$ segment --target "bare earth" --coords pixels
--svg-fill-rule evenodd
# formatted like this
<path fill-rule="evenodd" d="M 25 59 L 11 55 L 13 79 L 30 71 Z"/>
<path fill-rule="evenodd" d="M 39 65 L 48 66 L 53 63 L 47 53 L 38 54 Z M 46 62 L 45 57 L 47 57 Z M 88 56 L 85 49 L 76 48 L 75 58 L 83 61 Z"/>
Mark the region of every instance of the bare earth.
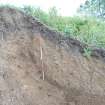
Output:
<path fill-rule="evenodd" d="M 0 105 L 105 105 L 105 68 L 104 53 L 97 51 L 99 52 L 97 57 L 90 57 L 88 60 L 81 52 L 82 46 L 78 41 L 71 39 L 65 39 L 57 32 L 50 29 L 46 26 L 42 24 L 37 20 L 17 10 L 9 8 L 0 8 Z"/>

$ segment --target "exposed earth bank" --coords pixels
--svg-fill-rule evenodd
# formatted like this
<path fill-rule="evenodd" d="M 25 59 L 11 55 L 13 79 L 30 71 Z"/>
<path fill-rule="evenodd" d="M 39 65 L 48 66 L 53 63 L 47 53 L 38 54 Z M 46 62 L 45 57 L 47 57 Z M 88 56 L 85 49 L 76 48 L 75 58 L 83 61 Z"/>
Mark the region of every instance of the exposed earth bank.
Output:
<path fill-rule="evenodd" d="M 69 38 L 65 38 L 59 33 L 49 28 L 41 23 L 36 19 L 30 16 L 28 16 L 22 12 L 15 9 L 7 8 L 0 8 L 0 105 L 105 105 L 105 52 L 100 49 L 93 49 L 92 56 L 88 59 L 82 55 L 85 45 L 76 40 Z"/>

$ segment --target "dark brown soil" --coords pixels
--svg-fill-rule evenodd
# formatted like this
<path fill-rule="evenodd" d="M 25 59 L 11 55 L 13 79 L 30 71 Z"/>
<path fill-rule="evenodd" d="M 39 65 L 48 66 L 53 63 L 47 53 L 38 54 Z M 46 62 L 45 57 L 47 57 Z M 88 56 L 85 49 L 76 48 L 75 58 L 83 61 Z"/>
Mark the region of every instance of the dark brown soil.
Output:
<path fill-rule="evenodd" d="M 88 45 L 83 44 L 78 41 L 71 38 L 65 38 L 62 34 L 51 29 L 41 23 L 36 19 L 21 12 L 17 10 L 9 8 L 0 8 L 0 105 L 105 105 L 105 51 L 102 49 L 93 49 L 92 56 L 88 59 L 83 56 L 83 49 Z"/>

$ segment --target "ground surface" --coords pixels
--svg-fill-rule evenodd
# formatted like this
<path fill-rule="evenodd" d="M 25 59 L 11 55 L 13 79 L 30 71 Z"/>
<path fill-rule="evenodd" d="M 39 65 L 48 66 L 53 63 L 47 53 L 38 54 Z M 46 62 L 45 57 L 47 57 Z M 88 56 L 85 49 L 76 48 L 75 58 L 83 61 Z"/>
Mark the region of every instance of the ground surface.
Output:
<path fill-rule="evenodd" d="M 105 105 L 105 69 L 104 52 L 100 51 L 95 52 L 96 57 L 92 57 L 88 59 L 81 54 L 81 50 L 83 46 L 77 41 L 70 39 L 65 39 L 58 33 L 49 29 L 45 26 L 36 20 L 29 16 L 26 16 L 25 14 L 14 9 L 5 8 L 1 8 L 0 11 L 0 105 Z"/>

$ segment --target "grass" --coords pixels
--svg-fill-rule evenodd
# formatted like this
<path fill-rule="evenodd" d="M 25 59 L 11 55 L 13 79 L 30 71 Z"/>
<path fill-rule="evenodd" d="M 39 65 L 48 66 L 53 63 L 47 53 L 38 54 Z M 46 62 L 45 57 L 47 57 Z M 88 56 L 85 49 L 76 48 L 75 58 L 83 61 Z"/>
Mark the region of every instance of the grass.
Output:
<path fill-rule="evenodd" d="M 92 53 L 91 49 L 87 47 L 88 48 L 84 48 L 84 52 L 83 55 L 89 59 L 90 58 Z"/>
<path fill-rule="evenodd" d="M 77 39 L 84 43 L 88 44 L 90 46 L 96 46 L 101 48 L 105 48 L 105 22 L 101 20 L 91 17 L 77 17 L 79 16 L 71 17 L 67 17 L 59 15 L 59 14 L 56 8 L 55 7 L 51 8 L 50 8 L 48 13 L 44 12 L 42 9 L 29 6 L 24 6 L 23 8 L 19 8 L 19 6 L 17 9 L 21 10 L 28 14 L 33 16 L 34 17 L 38 18 L 40 21 L 49 26 L 55 29 L 64 33 L 66 35 L 64 36 L 69 36 Z M 11 7 L 12 6 L 6 5 L 7 6 Z M 3 5 L 0 6 L 2 7 L 5 5 L 1 6 Z"/>
<path fill-rule="evenodd" d="M 64 33 L 65 33 L 66 36 L 69 36 L 77 39 L 84 43 L 88 44 L 90 46 L 95 46 L 103 48 L 105 48 L 105 22 L 104 22 L 101 20 L 97 19 L 93 17 L 68 17 L 60 16 L 58 13 L 57 9 L 54 7 L 50 9 L 48 13 L 45 12 L 39 8 L 36 8 L 28 6 L 23 8 L 23 11 L 33 16 L 38 18 L 41 21 L 51 27 L 55 28 L 55 29 Z"/>

